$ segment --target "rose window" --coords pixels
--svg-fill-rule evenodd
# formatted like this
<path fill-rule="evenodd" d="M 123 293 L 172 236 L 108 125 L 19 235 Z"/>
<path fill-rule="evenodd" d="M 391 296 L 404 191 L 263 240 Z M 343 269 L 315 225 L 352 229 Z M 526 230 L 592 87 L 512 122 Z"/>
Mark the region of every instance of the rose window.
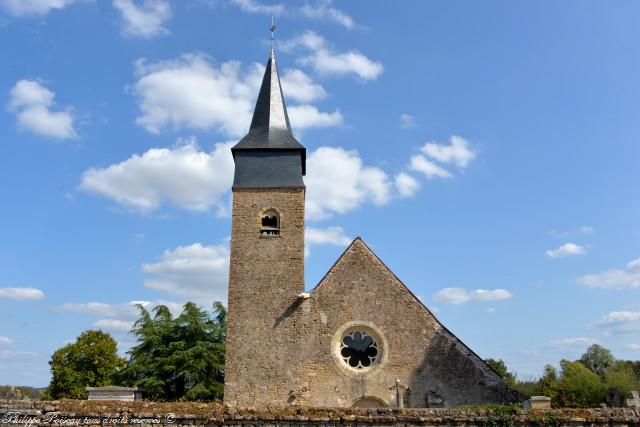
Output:
<path fill-rule="evenodd" d="M 353 331 L 343 336 L 341 343 L 340 355 L 345 363 L 352 368 L 359 369 L 367 368 L 373 365 L 377 360 L 379 352 L 377 343 L 373 336 L 361 331 Z"/>

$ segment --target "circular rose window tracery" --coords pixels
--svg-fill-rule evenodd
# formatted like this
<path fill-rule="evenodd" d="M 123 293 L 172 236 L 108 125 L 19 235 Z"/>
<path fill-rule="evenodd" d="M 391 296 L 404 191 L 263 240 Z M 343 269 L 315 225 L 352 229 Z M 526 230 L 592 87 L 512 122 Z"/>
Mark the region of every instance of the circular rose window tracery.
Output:
<path fill-rule="evenodd" d="M 378 359 L 379 353 L 378 344 L 373 336 L 361 330 L 353 330 L 343 336 L 341 341 L 340 356 L 345 363 L 352 368 L 357 369 L 361 369 L 368 368 L 375 364 Z"/>

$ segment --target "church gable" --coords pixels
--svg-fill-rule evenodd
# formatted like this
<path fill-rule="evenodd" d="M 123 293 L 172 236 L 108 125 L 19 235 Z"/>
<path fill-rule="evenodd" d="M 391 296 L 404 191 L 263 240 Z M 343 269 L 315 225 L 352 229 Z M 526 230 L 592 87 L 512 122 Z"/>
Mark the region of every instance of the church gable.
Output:
<path fill-rule="evenodd" d="M 340 287 L 334 290 L 343 293 L 354 293 L 359 297 L 364 297 L 363 294 L 372 295 L 381 292 L 389 292 L 394 296 L 401 298 L 405 305 L 405 309 L 422 310 L 426 311 L 435 323 L 439 323 L 431 312 L 382 261 L 364 242 L 358 235 L 349 245 L 317 285 L 312 292 L 329 292 L 322 288 Z M 380 287 L 390 287 L 390 289 L 377 289 Z M 365 276 L 367 280 L 362 281 Z"/>
<path fill-rule="evenodd" d="M 311 293 L 310 323 L 317 326 L 317 335 L 312 334 L 306 342 L 313 343 L 312 349 L 307 356 L 311 366 L 328 365 L 322 371 L 328 375 L 324 380 L 316 376 L 311 379 L 310 389 L 318 391 L 329 385 L 331 389 L 315 394 L 333 396 L 328 399 L 322 398 L 309 403 L 319 405 L 349 405 L 363 398 L 378 398 L 396 407 L 400 395 L 404 405 L 419 407 L 519 400 L 519 396 L 507 388 L 500 378 L 472 351 L 440 323 L 428 309 L 371 250 L 360 238 L 356 238 L 331 268 Z M 363 343 L 367 339 L 373 342 L 370 353 L 375 353 L 375 360 L 368 355 L 362 356 L 366 365 L 368 356 L 372 361 L 370 366 L 361 366 L 349 356 L 358 354 L 345 346 L 359 339 Z"/>

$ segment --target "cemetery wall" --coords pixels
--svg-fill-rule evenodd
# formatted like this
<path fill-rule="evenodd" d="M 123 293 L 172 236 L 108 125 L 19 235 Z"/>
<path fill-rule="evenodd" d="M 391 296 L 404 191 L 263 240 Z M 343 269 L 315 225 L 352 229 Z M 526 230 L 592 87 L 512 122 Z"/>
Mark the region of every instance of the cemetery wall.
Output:
<path fill-rule="evenodd" d="M 135 402 L 65 400 L 59 401 L 15 401 L 0 401 L 0 427 L 15 427 L 92 426 L 162 426 L 191 427 L 195 426 L 264 427 L 340 427 L 344 426 L 361 427 L 411 427 L 415 426 L 446 427 L 462 426 L 477 427 L 537 426 L 542 427 L 562 426 L 583 427 L 609 426 L 614 427 L 640 427 L 640 408 L 555 409 L 549 410 L 513 410 L 505 407 L 481 408 L 397 409 L 353 409 L 282 407 L 273 407 L 265 409 L 240 409 L 215 403 L 166 403 L 141 401 Z"/>

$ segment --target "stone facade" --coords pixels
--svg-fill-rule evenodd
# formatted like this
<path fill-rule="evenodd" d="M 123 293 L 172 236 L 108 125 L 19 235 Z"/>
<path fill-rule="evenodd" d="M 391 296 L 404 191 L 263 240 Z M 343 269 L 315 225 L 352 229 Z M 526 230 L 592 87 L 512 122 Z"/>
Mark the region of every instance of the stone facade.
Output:
<path fill-rule="evenodd" d="M 465 404 L 521 401 L 521 396 L 508 388 L 495 372 L 439 322 L 433 315 L 360 239 L 356 238 L 307 299 L 303 301 L 295 312 L 294 330 L 299 334 L 302 343 L 296 377 L 300 404 L 315 406 L 352 406 L 364 398 L 377 399 L 390 407 L 455 406 Z M 377 338 L 380 354 L 379 362 L 369 369 L 355 370 L 344 363 L 336 346 L 348 329 L 369 331 Z"/>
<path fill-rule="evenodd" d="M 225 393 L 225 403 L 244 407 L 284 404 L 332 407 L 368 406 L 408 407 L 453 406 L 482 403 L 523 401 L 524 397 L 507 387 L 494 371 L 438 321 L 433 315 L 360 239 L 356 238 L 317 286 L 304 295 L 304 189 L 269 189 L 265 190 L 236 190 L 233 194 L 231 257 L 228 307 L 229 315 Z M 341 356 L 342 339 L 351 331 L 363 331 L 375 338 L 378 351 L 376 362 L 366 369 L 351 369 Z M 273 208 L 280 214 L 280 235 L 260 235 L 261 214 Z"/>
<path fill-rule="evenodd" d="M 251 407 L 255 402 L 270 403 L 286 403 L 289 391 L 297 380 L 292 371 L 292 359 L 299 343 L 299 336 L 293 329 L 292 319 L 286 315 L 288 309 L 296 301 L 297 295 L 304 291 L 304 189 L 257 190 L 233 190 L 232 227 L 228 305 L 228 324 L 225 375 L 225 400 Z M 260 235 L 262 213 L 272 209 L 276 210 L 280 218 L 280 235 Z"/>

